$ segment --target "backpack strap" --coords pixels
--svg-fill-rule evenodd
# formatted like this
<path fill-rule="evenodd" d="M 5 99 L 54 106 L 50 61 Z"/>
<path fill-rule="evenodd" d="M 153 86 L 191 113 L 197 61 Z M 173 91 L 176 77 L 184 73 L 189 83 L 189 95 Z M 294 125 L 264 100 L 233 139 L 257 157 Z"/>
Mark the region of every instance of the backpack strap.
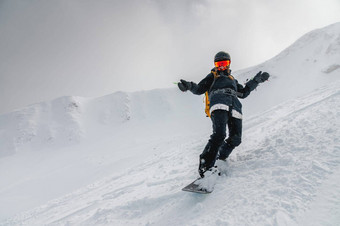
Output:
<path fill-rule="evenodd" d="M 216 68 L 215 68 L 211 70 L 212 75 L 213 73 L 214 79 L 208 91 L 205 92 L 205 112 L 207 117 L 211 117 L 210 111 L 210 107 L 209 94 L 211 92 L 211 88 L 212 88 L 216 80 L 220 75 L 218 75 Z"/>
<path fill-rule="evenodd" d="M 218 78 L 220 75 L 218 75 L 216 67 L 215 69 L 214 67 L 211 71 L 211 72 L 214 76 L 214 79 Z"/>
<path fill-rule="evenodd" d="M 208 92 L 210 93 L 211 90 L 217 78 L 221 76 L 217 73 L 217 72 L 216 68 L 215 68 L 211 70 L 212 75 L 213 73 L 214 78 L 213 82 L 210 87 Z"/>

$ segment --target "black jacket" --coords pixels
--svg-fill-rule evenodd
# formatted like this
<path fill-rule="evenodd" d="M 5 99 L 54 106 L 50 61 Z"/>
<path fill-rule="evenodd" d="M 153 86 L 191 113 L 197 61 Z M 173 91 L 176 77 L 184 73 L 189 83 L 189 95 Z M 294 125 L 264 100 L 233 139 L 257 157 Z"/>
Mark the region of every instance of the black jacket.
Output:
<path fill-rule="evenodd" d="M 209 73 L 206 77 L 197 84 L 192 81 L 192 86 L 190 90 L 193 94 L 200 95 L 208 91 L 210 104 L 210 108 L 217 104 L 223 104 L 228 106 L 232 109 L 242 114 L 242 105 L 238 99 L 238 98 L 246 98 L 258 85 L 257 81 L 251 80 L 249 81 L 243 86 L 235 79 L 230 75 L 229 75 L 227 71 L 219 71 L 216 79 L 213 73 Z M 231 92 L 222 92 L 227 89 L 230 89 L 235 92 L 229 93 Z"/>

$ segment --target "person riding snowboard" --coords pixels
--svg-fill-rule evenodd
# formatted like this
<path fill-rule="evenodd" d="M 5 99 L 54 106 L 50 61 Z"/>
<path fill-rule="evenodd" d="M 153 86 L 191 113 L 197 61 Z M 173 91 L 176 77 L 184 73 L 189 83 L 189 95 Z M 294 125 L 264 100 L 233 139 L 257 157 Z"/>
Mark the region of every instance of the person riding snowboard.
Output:
<path fill-rule="evenodd" d="M 238 99 L 239 98 L 246 98 L 259 84 L 268 80 L 269 76 L 268 72 L 258 72 L 253 79 L 249 80 L 243 87 L 231 74 L 230 66 L 231 60 L 230 56 L 227 52 L 220 51 L 215 55 L 214 60 L 215 66 L 207 76 L 197 84 L 181 79 L 178 85 L 179 89 L 184 92 L 190 90 L 193 94 L 200 95 L 208 91 L 208 95 L 210 104 L 210 110 L 208 113 L 212 121 L 213 132 L 208 142 L 199 158 L 199 173 L 201 177 L 204 177 L 204 173 L 213 167 L 214 167 L 216 159 L 226 160 L 236 146 L 240 145 L 242 132 L 242 105 Z M 229 136 L 226 140 L 226 126 L 228 126 Z"/>

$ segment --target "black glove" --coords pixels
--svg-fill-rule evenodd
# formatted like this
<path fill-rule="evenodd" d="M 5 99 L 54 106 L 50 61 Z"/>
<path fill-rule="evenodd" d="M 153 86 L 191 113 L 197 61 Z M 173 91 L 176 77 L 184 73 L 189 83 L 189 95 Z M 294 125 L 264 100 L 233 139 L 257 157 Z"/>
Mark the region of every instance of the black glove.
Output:
<path fill-rule="evenodd" d="M 181 79 L 179 83 L 178 84 L 179 89 L 184 92 L 188 90 L 191 90 L 192 86 L 192 83 Z"/>
<path fill-rule="evenodd" d="M 261 83 L 267 81 L 270 76 L 269 73 L 260 71 L 261 72 L 259 72 L 255 75 L 254 79 L 257 83 Z"/>

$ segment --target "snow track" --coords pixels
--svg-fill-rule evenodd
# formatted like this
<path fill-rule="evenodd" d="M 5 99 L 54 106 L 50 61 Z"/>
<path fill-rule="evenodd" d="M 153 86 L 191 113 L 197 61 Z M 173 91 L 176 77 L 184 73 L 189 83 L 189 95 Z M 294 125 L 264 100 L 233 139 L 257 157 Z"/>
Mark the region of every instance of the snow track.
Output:
<path fill-rule="evenodd" d="M 339 200 L 340 188 L 335 181 L 339 181 L 340 157 L 340 104 L 339 82 L 289 103 L 285 103 L 245 122 L 245 129 L 242 145 L 235 150 L 228 161 L 228 173 L 218 179 L 214 192 L 208 195 L 193 194 L 182 192 L 181 188 L 194 179 L 197 175 L 197 159 L 208 137 L 193 139 L 176 145 L 176 140 L 158 146 L 159 151 L 139 166 L 128 169 L 124 173 L 101 180 L 62 198 L 54 200 L 34 210 L 2 223 L 1 225 L 23 224 L 32 225 L 184 225 L 316 225 L 336 225 L 340 223 L 340 205 Z"/>

